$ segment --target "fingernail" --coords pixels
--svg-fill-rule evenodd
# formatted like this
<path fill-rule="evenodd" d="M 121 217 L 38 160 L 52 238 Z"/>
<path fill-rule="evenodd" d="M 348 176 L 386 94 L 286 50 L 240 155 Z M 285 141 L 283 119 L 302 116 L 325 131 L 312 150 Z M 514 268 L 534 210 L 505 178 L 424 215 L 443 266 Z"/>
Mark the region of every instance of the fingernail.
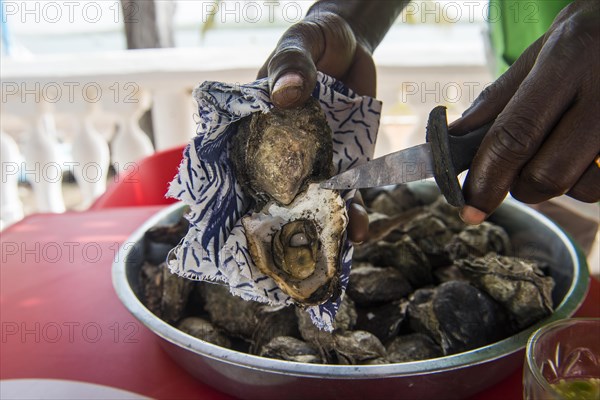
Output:
<path fill-rule="evenodd" d="M 294 103 L 300 98 L 304 84 L 304 78 L 299 74 L 290 72 L 283 75 L 275 82 L 272 91 L 272 97 L 273 101 L 281 105 L 286 105 Z"/>
<path fill-rule="evenodd" d="M 461 219 L 467 224 L 472 225 L 476 225 L 480 224 L 486 220 L 487 214 L 480 210 L 471 206 L 466 206 L 461 209 L 459 214 Z"/>

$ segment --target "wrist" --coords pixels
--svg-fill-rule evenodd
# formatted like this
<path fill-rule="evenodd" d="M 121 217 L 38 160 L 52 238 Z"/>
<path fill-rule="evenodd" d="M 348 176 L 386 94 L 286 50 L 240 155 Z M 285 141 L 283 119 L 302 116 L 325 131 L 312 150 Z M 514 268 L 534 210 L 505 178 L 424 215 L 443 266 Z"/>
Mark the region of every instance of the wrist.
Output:
<path fill-rule="evenodd" d="M 306 19 L 315 21 L 323 18 L 327 15 L 335 15 L 345 22 L 353 33 L 358 44 L 362 45 L 368 52 L 372 54 L 409 0 L 389 0 L 381 1 L 359 0 L 322 0 L 315 3 L 307 12 Z"/>
<path fill-rule="evenodd" d="M 340 26 L 341 29 L 345 29 L 352 33 L 356 42 L 364 47 L 371 54 L 376 46 L 371 43 L 356 22 L 356 9 L 355 5 L 356 1 L 344 1 L 326 0 L 317 2 L 311 6 L 306 15 L 305 20 L 317 23 L 321 22 L 328 24 L 334 23 Z"/>

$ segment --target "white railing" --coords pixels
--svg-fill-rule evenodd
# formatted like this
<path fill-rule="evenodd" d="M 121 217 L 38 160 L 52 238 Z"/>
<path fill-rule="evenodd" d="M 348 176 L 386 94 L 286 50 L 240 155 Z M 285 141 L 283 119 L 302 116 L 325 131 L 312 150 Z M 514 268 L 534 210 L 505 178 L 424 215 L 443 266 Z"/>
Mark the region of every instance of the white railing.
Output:
<path fill-rule="evenodd" d="M 251 81 L 269 53 L 268 48 L 220 49 L 169 49 L 40 56 L 29 60 L 2 59 L 1 78 L 2 199 L 1 219 L 4 226 L 19 220 L 23 214 L 17 190 L 18 178 L 29 180 L 35 195 L 37 212 L 63 212 L 65 208 L 61 187 L 62 172 L 69 169 L 77 180 L 82 196 L 81 208 L 91 204 L 105 189 L 110 163 L 118 173 L 155 151 L 186 144 L 195 132 L 195 103 L 190 95 L 193 87 L 205 80 L 245 83 Z M 414 57 L 401 62 L 394 54 L 398 49 L 390 47 L 378 54 L 378 96 L 384 103 L 383 123 L 376 152 L 380 155 L 424 140 L 425 119 L 433 105 L 447 104 L 451 115 L 457 116 L 491 79 L 482 57 L 467 57 L 479 61 L 468 64 L 461 62 L 460 54 L 449 57 Z M 153 144 L 138 124 L 139 117 L 152 106 Z"/>

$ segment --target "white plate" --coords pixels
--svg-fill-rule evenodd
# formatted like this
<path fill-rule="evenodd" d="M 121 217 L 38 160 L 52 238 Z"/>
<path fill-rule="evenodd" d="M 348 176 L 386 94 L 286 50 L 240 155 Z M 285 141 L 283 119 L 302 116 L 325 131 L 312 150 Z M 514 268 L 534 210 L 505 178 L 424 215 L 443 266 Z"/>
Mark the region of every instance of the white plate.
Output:
<path fill-rule="evenodd" d="M 16 400 L 27 399 L 50 399 L 73 400 L 79 399 L 84 400 L 88 400 L 95 399 L 99 400 L 150 399 L 135 393 L 111 387 L 95 384 L 83 382 L 65 380 L 43 379 L 16 379 L 12 380 L 0 380 L 0 399 L 12 399 Z"/>

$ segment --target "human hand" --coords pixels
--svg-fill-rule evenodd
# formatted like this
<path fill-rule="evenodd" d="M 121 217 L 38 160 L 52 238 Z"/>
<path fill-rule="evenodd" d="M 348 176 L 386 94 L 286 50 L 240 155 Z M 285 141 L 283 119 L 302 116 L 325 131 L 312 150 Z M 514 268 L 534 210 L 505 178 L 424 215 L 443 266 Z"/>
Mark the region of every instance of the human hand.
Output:
<path fill-rule="evenodd" d="M 376 82 L 375 68 L 370 51 L 361 42 L 346 19 L 333 11 L 317 9 L 307 15 L 305 19 L 289 28 L 283 35 L 274 51 L 259 71 L 258 78 L 268 77 L 272 100 L 274 105 L 281 108 L 292 108 L 300 106 L 308 100 L 316 84 L 318 70 L 339 80 L 360 95 L 375 96 Z"/>
<path fill-rule="evenodd" d="M 479 224 L 499 206 L 509 191 L 517 199 L 526 203 L 538 203 L 563 194 L 585 202 L 596 202 L 600 200 L 600 168 L 598 156 L 600 149 L 600 2 L 576 1 L 561 11 L 545 35 L 532 44 L 506 73 L 484 91 L 462 117 L 450 126 L 450 134 L 463 134 L 496 119 L 474 158 L 463 188 L 466 205 L 461 211 L 461 216 L 468 224 Z"/>

